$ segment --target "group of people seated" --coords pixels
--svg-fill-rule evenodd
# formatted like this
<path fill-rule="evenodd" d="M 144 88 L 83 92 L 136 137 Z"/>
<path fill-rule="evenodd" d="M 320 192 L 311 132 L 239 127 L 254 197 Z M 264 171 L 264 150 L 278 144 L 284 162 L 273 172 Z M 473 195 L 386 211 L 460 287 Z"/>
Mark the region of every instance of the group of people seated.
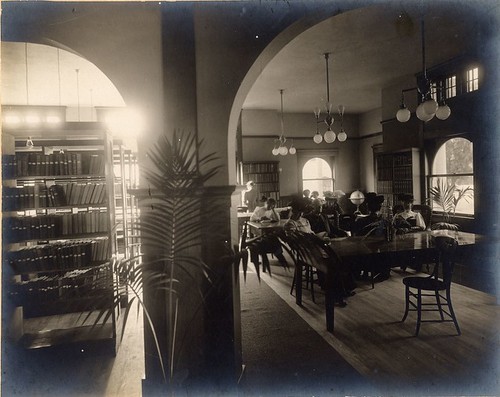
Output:
<path fill-rule="evenodd" d="M 284 227 L 284 233 L 298 232 L 316 235 L 318 239 L 327 242 L 333 238 L 351 236 L 363 236 L 369 234 L 375 236 L 384 236 L 387 225 L 386 215 L 381 212 L 385 196 L 370 192 L 365 195 L 365 200 L 368 214 L 357 216 L 348 232 L 339 227 L 338 220 L 334 214 L 341 212 L 340 208 L 334 206 L 328 207 L 328 202 L 315 197 L 311 199 L 305 191 L 302 197 L 294 197 L 287 208 L 276 208 L 276 201 L 271 198 L 262 198 L 260 204 L 254 210 L 250 218 L 251 221 L 264 222 L 276 222 L 281 220 L 280 214 L 287 210 L 288 217 Z M 264 271 L 269 268 L 268 252 L 273 254 L 283 266 L 288 267 L 279 239 L 273 234 L 266 234 L 249 239 L 251 259 L 254 264 L 258 265 L 261 256 Z M 399 197 L 402 204 L 402 211 L 397 212 L 390 221 L 395 229 L 402 234 L 410 231 L 425 230 L 426 226 L 421 214 L 412 210 L 413 196 L 409 194 L 404 194 Z M 343 272 L 339 293 L 336 299 L 339 306 L 345 306 L 345 298 L 352 295 L 355 288 L 354 275 L 348 272 Z M 381 279 L 389 278 L 390 269 L 385 268 L 385 274 L 381 274 Z M 318 272 L 319 284 L 325 276 Z"/>

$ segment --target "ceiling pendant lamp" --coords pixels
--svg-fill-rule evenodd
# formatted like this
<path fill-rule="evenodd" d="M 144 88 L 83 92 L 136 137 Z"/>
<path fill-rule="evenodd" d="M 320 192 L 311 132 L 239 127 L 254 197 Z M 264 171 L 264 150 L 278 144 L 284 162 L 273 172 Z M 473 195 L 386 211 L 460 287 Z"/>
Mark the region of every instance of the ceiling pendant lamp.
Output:
<path fill-rule="evenodd" d="M 417 107 L 415 112 L 418 119 L 425 122 L 429 121 L 435 117 L 441 120 L 446 120 L 451 114 L 451 110 L 444 100 L 444 91 L 442 83 L 441 81 L 437 93 L 439 102 L 432 97 L 431 82 L 427 75 L 425 53 L 425 29 L 424 20 L 422 17 L 421 24 L 422 63 L 423 76 L 417 83 L 417 87 L 402 90 L 400 109 L 396 112 L 396 119 L 400 122 L 406 122 L 410 119 L 411 113 L 406 107 L 404 99 L 404 93 L 413 90 L 417 90 L 420 95 L 420 103 Z"/>
<path fill-rule="evenodd" d="M 292 155 L 296 153 L 296 149 L 293 145 L 293 141 L 289 149 L 286 145 L 287 140 L 284 133 L 284 129 L 283 106 L 283 94 L 284 90 L 280 88 L 281 104 L 281 116 L 280 120 L 281 126 L 281 130 L 279 138 L 275 142 L 274 146 L 272 150 L 272 154 L 276 156 L 279 155 L 286 156 L 284 155 L 290 154 Z"/>
<path fill-rule="evenodd" d="M 323 140 L 327 143 L 333 143 L 337 139 L 337 135 L 332 129 L 332 127 L 334 120 L 332 112 L 333 106 L 332 102 L 330 100 L 329 73 L 329 53 L 324 53 L 326 69 L 326 89 L 327 93 L 326 114 L 325 118 L 321 121 L 320 118 L 321 111 L 319 107 L 315 108 L 314 112 L 316 120 L 316 133 L 313 137 L 313 141 L 317 144 L 321 143 Z M 327 126 L 327 129 L 323 136 L 320 134 L 318 126 L 320 122 L 324 122 Z M 345 141 L 347 139 L 347 135 L 343 129 L 341 128 L 339 135 L 341 134 L 342 140 L 339 138 L 339 141 Z M 339 113 L 342 123 L 344 111 L 344 106 L 340 104 L 339 109 Z"/>

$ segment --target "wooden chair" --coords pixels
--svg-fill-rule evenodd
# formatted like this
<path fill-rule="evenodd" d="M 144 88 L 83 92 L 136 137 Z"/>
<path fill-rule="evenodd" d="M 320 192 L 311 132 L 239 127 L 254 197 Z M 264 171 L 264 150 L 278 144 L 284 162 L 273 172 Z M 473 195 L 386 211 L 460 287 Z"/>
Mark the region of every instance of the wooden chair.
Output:
<path fill-rule="evenodd" d="M 452 274 L 454 267 L 454 257 L 458 243 L 454 238 L 446 236 L 436 236 L 435 243 L 438 253 L 438 260 L 431 275 L 424 277 L 413 276 L 404 278 L 403 282 L 405 286 L 405 311 L 402 322 L 406 320 L 409 311 L 417 311 L 417 320 L 415 336 L 418 336 L 420 328 L 421 322 L 453 322 L 459 336 L 461 333 L 452 305 L 450 291 Z M 422 319 L 422 312 L 429 311 L 439 312 L 439 319 Z M 423 303 L 422 297 L 434 297 L 436 302 Z M 439 272 L 440 266 L 442 269 L 442 279 L 439 278 Z M 445 297 L 441 294 L 445 291 Z M 444 306 L 447 306 L 448 310 L 445 310 Z"/>

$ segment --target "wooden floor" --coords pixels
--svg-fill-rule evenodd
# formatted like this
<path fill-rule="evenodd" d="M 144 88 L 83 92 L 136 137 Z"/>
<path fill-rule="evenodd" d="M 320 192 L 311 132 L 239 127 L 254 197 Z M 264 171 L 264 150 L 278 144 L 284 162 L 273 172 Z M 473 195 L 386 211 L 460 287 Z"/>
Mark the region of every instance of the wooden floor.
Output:
<path fill-rule="evenodd" d="M 347 308 L 335 308 L 335 333 L 326 333 L 322 293 L 318 290 L 317 303 L 312 303 L 308 291 L 304 291 L 304 303 L 302 307 L 297 306 L 289 292 L 293 273 L 284 271 L 276 262 L 271 261 L 273 276 L 262 275 L 262 280 L 273 288 L 284 301 L 304 319 L 359 372 L 377 385 L 382 395 L 500 395 L 498 358 L 499 348 L 499 319 L 500 309 L 493 296 L 458 285 L 452 285 L 452 297 L 462 332 L 462 336 L 456 336 L 453 323 L 438 324 L 428 323 L 422 325 L 419 337 L 414 337 L 415 315 L 410 314 L 405 323 L 400 323 L 404 308 L 402 278 L 406 274 L 394 272 L 389 280 L 376 284 L 373 291 L 368 283 L 360 285 L 355 296 L 349 298 Z M 61 362 L 58 368 L 29 367 L 25 358 L 7 356 L 2 365 L 4 395 L 21 395 L 58 396 L 69 395 L 114 396 L 141 396 L 141 380 L 144 376 L 144 356 L 142 342 L 142 320 L 130 317 L 124 339 L 116 358 L 82 352 L 78 359 L 78 368 L 71 369 L 75 362 Z M 7 390 L 5 379 L 19 379 L 18 383 L 11 381 Z M 64 373 L 65 377 L 59 376 L 57 371 Z"/>
<path fill-rule="evenodd" d="M 457 337 L 453 323 L 423 323 L 418 337 L 414 337 L 416 314 L 411 312 L 404 323 L 400 323 L 404 310 L 404 292 L 402 278 L 410 274 L 393 269 L 390 279 L 376 284 L 373 290 L 368 282 L 359 282 L 355 296 L 349 298 L 346 308 L 335 308 L 335 329 L 333 335 L 326 331 L 324 311 L 324 296 L 316 287 L 316 303 L 312 303 L 309 291 L 304 291 L 302 307 L 297 306 L 290 292 L 293 270 L 286 272 L 277 265 L 271 267 L 274 272 L 271 278 L 265 273 L 262 279 L 269 285 L 303 318 L 354 367 L 362 374 L 373 381 L 385 392 L 391 394 L 449 394 L 500 395 L 499 353 L 500 349 L 499 327 L 500 309 L 493 296 L 456 284 L 452 284 L 452 300 L 463 335 Z"/>

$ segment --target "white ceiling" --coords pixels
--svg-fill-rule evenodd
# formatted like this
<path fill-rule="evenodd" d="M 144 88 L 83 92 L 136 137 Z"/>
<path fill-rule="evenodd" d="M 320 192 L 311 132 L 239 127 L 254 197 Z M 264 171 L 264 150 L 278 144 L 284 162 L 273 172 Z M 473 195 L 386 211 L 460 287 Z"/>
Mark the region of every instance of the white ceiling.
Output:
<path fill-rule="evenodd" d="M 421 32 L 420 28 L 422 9 L 409 6 L 410 2 L 406 3 L 400 2 L 399 6 L 379 5 L 351 11 L 332 17 L 312 27 L 294 39 L 278 53 L 264 69 L 249 93 L 244 103 L 243 109 L 280 109 L 279 88 L 284 88 L 284 112 L 311 112 L 317 106 L 322 106 L 326 100 L 326 77 L 324 52 L 331 53 L 329 62 L 330 78 L 330 97 L 335 109 L 340 103 L 346 106 L 346 113 L 358 114 L 381 107 L 381 88 L 389 85 L 402 76 L 411 76 L 422 70 Z M 443 62 L 468 50 L 469 45 L 477 31 L 477 23 L 471 16 L 470 9 L 457 1 L 445 2 L 441 1 L 427 4 L 425 16 L 426 65 L 431 66 Z"/>

